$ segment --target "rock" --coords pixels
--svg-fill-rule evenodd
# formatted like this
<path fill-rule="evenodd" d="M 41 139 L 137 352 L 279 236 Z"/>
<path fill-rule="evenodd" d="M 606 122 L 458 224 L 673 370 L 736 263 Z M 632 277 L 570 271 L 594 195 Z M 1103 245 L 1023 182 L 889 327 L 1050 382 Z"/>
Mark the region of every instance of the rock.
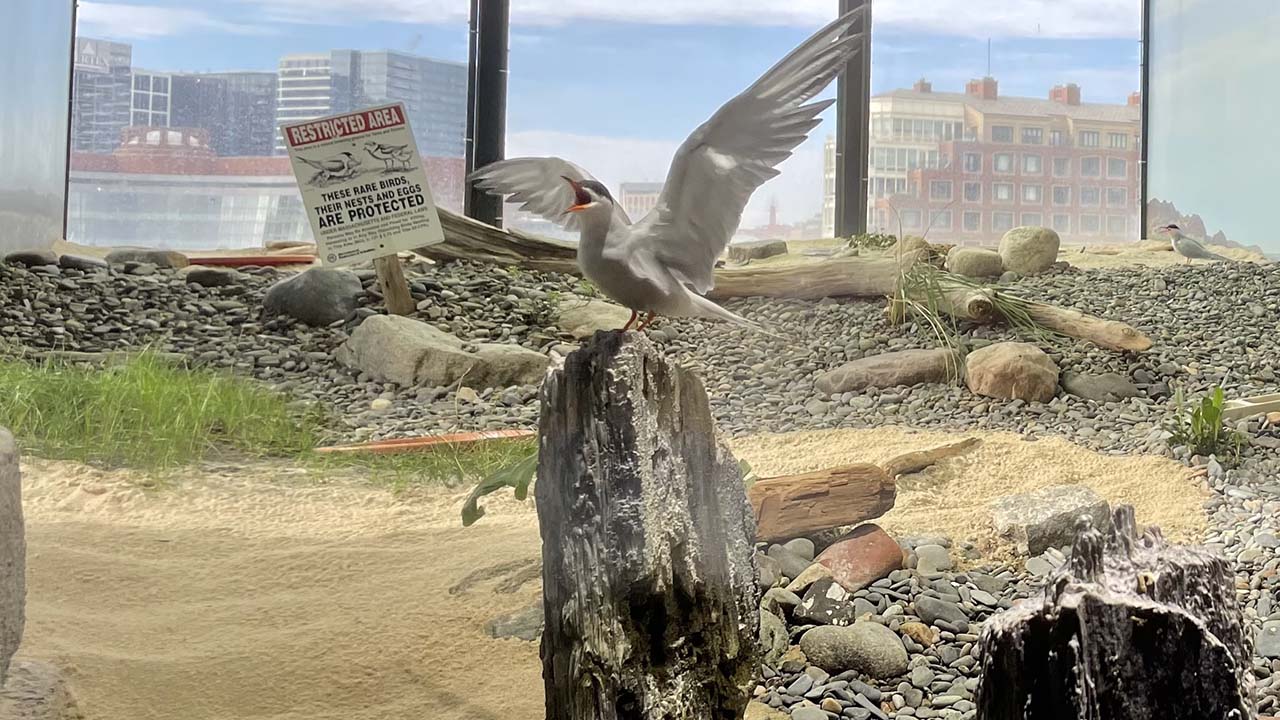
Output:
<path fill-rule="evenodd" d="M 778 669 L 785 673 L 794 673 L 802 671 L 809 663 L 807 658 L 800 648 L 795 646 L 788 648 L 779 665 Z"/>
<path fill-rule="evenodd" d="M 793 616 L 796 621 L 830 625 L 851 623 L 855 618 L 855 609 L 849 592 L 832 578 L 821 578 L 812 584 L 806 592 L 802 601 L 793 611 Z"/>
<path fill-rule="evenodd" d="M 791 716 L 787 713 L 773 708 L 763 703 L 754 700 L 749 702 L 746 708 L 743 720 L 789 720 Z"/>
<path fill-rule="evenodd" d="M 25 579 L 26 544 L 21 495 L 21 481 L 18 450 L 13 437 L 8 430 L 0 427 L 0 685 L 4 684 L 13 654 L 17 651 L 22 638 L 25 621 L 26 584 Z"/>
<path fill-rule="evenodd" d="M 787 585 L 786 589 L 791 592 L 796 593 L 804 593 L 816 582 L 821 579 L 833 577 L 831 570 L 824 565 L 817 563 L 810 565 Z"/>
<path fill-rule="evenodd" d="M 556 325 L 561 331 L 569 334 L 576 339 L 583 340 L 589 338 L 598 331 L 611 331 L 623 328 L 631 317 L 631 311 L 608 301 L 597 299 L 585 299 L 575 296 L 560 301 Z"/>
<path fill-rule="evenodd" d="M 1050 228 L 1030 226 L 1014 227 L 1006 232 L 999 243 L 998 250 L 1004 269 L 1016 272 L 1022 275 L 1033 275 L 1050 269 L 1056 262 L 1061 243 L 1058 234 Z"/>
<path fill-rule="evenodd" d="M 914 602 L 916 614 L 925 622 L 931 624 L 940 620 L 955 625 L 968 622 L 968 618 L 963 609 L 952 603 L 928 596 L 918 596 Z"/>
<path fill-rule="evenodd" d="M 819 707 L 815 706 L 808 705 L 797 707 L 792 710 L 790 716 L 790 720 L 829 720 L 827 713 Z"/>
<path fill-rule="evenodd" d="M 783 575 L 789 578 L 798 578 L 814 562 L 811 557 L 807 558 L 802 555 L 796 553 L 784 546 L 775 544 L 769 548 L 768 555 L 780 563 Z"/>
<path fill-rule="evenodd" d="M 1280 620 L 1271 620 L 1263 622 L 1255 638 L 1255 653 L 1263 657 L 1272 658 L 1280 658 Z"/>
<path fill-rule="evenodd" d="M 83 256 L 68 254 L 63 254 L 58 259 L 58 266 L 67 269 L 74 269 L 86 272 L 94 272 L 104 270 L 109 268 L 109 264 L 104 260 L 95 257 Z"/>
<path fill-rule="evenodd" d="M 1028 573 L 1034 576 L 1041 577 L 1046 576 L 1054 571 L 1055 566 L 1043 558 L 1038 556 L 1029 558 L 1025 563 L 1025 567 Z"/>
<path fill-rule="evenodd" d="M 914 349 L 878 354 L 851 361 L 835 369 L 819 375 L 814 386 L 821 392 L 828 395 L 858 391 L 868 388 L 889 388 L 901 385 L 915 385 L 923 383 L 944 383 L 955 377 L 961 365 L 955 352 L 944 349 Z"/>
<path fill-rule="evenodd" d="M 464 350 L 462 340 L 415 319 L 398 316 L 374 315 L 364 320 L 335 354 L 336 359 L 346 366 L 358 369 L 378 381 L 391 382 L 404 386 L 423 385 L 430 387 L 447 387 L 465 379 L 469 387 L 478 388 L 539 384 L 550 362 L 548 356 L 517 346 L 482 344 L 474 353 Z"/>
<path fill-rule="evenodd" d="M 899 253 L 905 254 L 918 251 L 926 253 L 932 253 L 932 247 L 928 241 L 923 238 L 916 236 L 907 235 L 887 250 L 886 254 L 890 256 L 895 256 Z"/>
<path fill-rule="evenodd" d="M 902 624 L 899 628 L 899 632 L 909 637 L 917 643 L 927 648 L 933 646 L 938 640 L 937 632 L 932 628 L 924 623 L 916 622 L 908 622 Z"/>
<path fill-rule="evenodd" d="M 815 546 L 812 540 L 805 538 L 798 538 L 789 541 L 782 546 L 787 550 L 811 562 L 815 559 Z"/>
<path fill-rule="evenodd" d="M 928 688 L 935 678 L 935 673 L 926 665 L 918 665 L 911 670 L 910 677 L 910 681 L 913 686 L 917 688 L 924 689 Z"/>
<path fill-rule="evenodd" d="M 1269 425 L 1276 426 L 1280 426 L 1280 412 L 1271 412 L 1266 414 L 1266 419 Z"/>
<path fill-rule="evenodd" d="M 1009 580 L 1003 577 L 983 574 L 981 573 L 969 573 L 969 580 L 978 588 L 986 592 L 997 595 L 1003 592 L 1009 586 Z"/>
<path fill-rule="evenodd" d="M 45 249 L 32 249 L 10 252 L 4 256 L 4 264 L 26 267 L 36 267 L 58 265 L 58 256 L 53 251 Z"/>
<path fill-rule="evenodd" d="M 162 250 L 122 248 L 111 251 L 106 256 L 106 262 L 111 265 L 123 265 L 127 263 L 151 264 L 158 268 L 173 269 L 186 267 L 189 263 L 188 257 L 178 252 Z"/>
<path fill-rule="evenodd" d="M 384 398 L 375 398 L 370 404 L 370 409 L 374 411 L 384 411 L 392 407 L 393 403 L 390 399 Z"/>
<path fill-rule="evenodd" d="M 948 550 L 940 545 L 927 544 L 918 546 L 915 550 L 918 558 L 917 570 L 921 573 L 935 573 L 949 570 L 954 566 Z"/>
<path fill-rule="evenodd" d="M 992 522 L 997 533 L 1013 540 L 1020 552 L 1029 555 L 1037 555 L 1052 547 L 1067 546 L 1074 540 L 1076 521 L 1083 513 L 1091 517 L 1095 527 L 1106 533 L 1111 523 L 1111 515 L 1107 501 L 1087 486 L 1079 485 L 1059 485 L 1039 489 L 1026 493 L 1000 497 L 991 503 Z"/>
<path fill-rule="evenodd" d="M 786 624 L 774 613 L 761 610 L 760 614 L 759 635 L 759 643 L 762 654 L 762 660 L 766 665 L 775 666 L 780 662 L 789 645 L 789 637 Z"/>
<path fill-rule="evenodd" d="M 526 608 L 488 621 L 485 626 L 486 633 L 491 637 L 498 638 L 515 638 L 526 641 L 533 641 L 541 635 L 545 620 L 543 603 L 540 601 Z"/>
<path fill-rule="evenodd" d="M 955 274 L 973 278 L 999 277 L 1004 271 L 1001 255 L 995 251 L 985 248 L 956 246 L 948 252 L 945 262 L 945 270 Z"/>
<path fill-rule="evenodd" d="M 851 531 L 824 550 L 817 558 L 816 563 L 829 569 L 831 576 L 849 592 L 856 592 L 902 567 L 902 551 L 899 545 L 876 524 L 866 523 Z"/>
<path fill-rule="evenodd" d="M 1070 394 L 1099 403 L 1112 402 L 1138 396 L 1140 391 L 1126 376 L 1113 372 L 1094 375 L 1082 374 L 1069 371 L 1061 375 L 1061 386 Z"/>
<path fill-rule="evenodd" d="M 851 670 L 880 679 L 897 677 L 907 673 L 908 655 L 902 641 L 893 631 L 874 621 L 860 621 L 848 626 L 829 626 L 814 628 L 804 633 L 800 640 L 800 646 L 811 663 L 831 673 L 839 673 Z"/>
<path fill-rule="evenodd" d="M 1002 399 L 1019 399 L 1029 402 L 1048 402 L 1057 394 L 1059 369 L 1050 357 L 1035 345 L 1017 342 L 999 342 L 973 351 L 965 358 L 965 381 L 970 390 L 980 395 Z"/>
<path fill-rule="evenodd" d="M 766 591 L 762 597 L 761 604 L 763 608 L 784 618 L 790 615 L 803 600 L 793 592 L 781 587 L 775 587 Z"/>
<path fill-rule="evenodd" d="M 763 259 L 788 253 L 788 247 L 786 241 L 776 240 L 768 240 L 755 242 L 730 244 L 727 249 L 727 257 L 731 262 L 744 263 L 752 260 Z"/>
<path fill-rule="evenodd" d="M 1001 284 L 1011 284 L 1021 280 L 1022 276 L 1016 272 L 1010 271 L 1005 271 L 1000 276 L 998 282 Z"/>
<path fill-rule="evenodd" d="M 478 403 L 480 399 L 479 395 L 476 390 L 470 387 L 462 386 L 456 391 L 456 398 L 458 401 L 470 404 Z"/>
<path fill-rule="evenodd" d="M 191 266 L 185 274 L 186 281 L 205 287 L 224 287 L 238 285 L 244 282 L 245 278 L 244 274 L 232 268 L 201 266 Z"/>
<path fill-rule="evenodd" d="M 85 716 L 78 706 L 73 692 L 63 671 L 56 666 L 46 662 L 28 659 L 14 661 L 4 686 L 0 691 L 0 717 L 9 720 L 81 720 Z"/>
<path fill-rule="evenodd" d="M 126 262 L 123 266 L 124 272 L 129 275 L 140 276 L 152 276 L 156 274 L 158 270 L 158 266 L 152 263 L 131 262 Z"/>
<path fill-rule="evenodd" d="M 264 311 L 268 316 L 285 315 L 315 327 L 321 327 L 344 320 L 356 310 L 358 297 L 364 291 L 361 282 L 355 274 L 346 270 L 318 267 L 313 267 L 305 271 L 278 282 L 269 288 L 263 300 Z"/>
<path fill-rule="evenodd" d="M 762 590 L 766 590 L 777 584 L 782 576 L 782 570 L 779 561 L 765 554 L 757 552 L 755 556 L 758 572 L 758 583 Z"/>

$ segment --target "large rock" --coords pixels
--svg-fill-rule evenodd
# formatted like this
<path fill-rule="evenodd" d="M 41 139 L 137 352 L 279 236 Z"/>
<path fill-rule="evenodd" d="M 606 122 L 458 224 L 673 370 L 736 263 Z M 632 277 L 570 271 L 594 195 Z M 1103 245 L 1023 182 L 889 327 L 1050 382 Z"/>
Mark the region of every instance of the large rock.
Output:
<path fill-rule="evenodd" d="M 728 245 L 727 256 L 729 260 L 738 263 L 744 263 L 751 260 L 762 259 L 779 255 L 787 254 L 788 248 L 786 241 L 775 240 Z"/>
<path fill-rule="evenodd" d="M 793 617 L 798 621 L 811 624 L 846 625 L 855 619 L 855 610 L 851 594 L 832 578 L 828 577 L 817 580 L 809 587 L 800 603 L 793 609 Z"/>
<path fill-rule="evenodd" d="M 1036 346 L 1028 343 L 1000 342 L 978 349 L 969 354 L 965 360 L 965 381 L 970 390 L 980 395 L 1002 399 L 1021 399 L 1028 402 L 1047 402 L 1055 396 L 1058 388 L 1059 369 L 1050 357 Z"/>
<path fill-rule="evenodd" d="M 404 386 L 423 385 L 433 387 L 446 387 L 462 381 L 470 388 L 499 388 L 540 383 L 549 365 L 549 357 L 515 345 L 481 344 L 475 352 L 468 352 L 458 338 L 412 318 L 397 316 L 374 315 L 364 320 L 335 354 L 340 363 L 356 368 L 377 380 L 395 383 Z"/>
<path fill-rule="evenodd" d="M 69 254 L 63 254 L 58 259 L 58 265 L 63 268 L 68 269 L 74 269 L 89 272 L 95 272 L 108 269 L 109 265 L 105 260 L 94 257 Z"/>
<path fill-rule="evenodd" d="M 1005 271 L 1001 255 L 995 251 L 985 248 L 956 246 L 948 252 L 945 263 L 945 270 L 955 274 L 975 278 L 989 278 L 998 277 Z"/>
<path fill-rule="evenodd" d="M 968 618 L 963 609 L 958 605 L 940 599 L 921 595 L 914 600 L 915 613 L 926 623 L 932 624 L 941 620 L 954 626 L 963 623 L 967 623 Z"/>
<path fill-rule="evenodd" d="M 192 266 L 186 271 L 185 278 L 187 282 L 196 284 L 205 287 L 224 287 L 242 284 L 246 278 L 244 274 L 232 268 L 203 266 Z"/>
<path fill-rule="evenodd" d="M 748 704 L 742 720 L 791 720 L 791 716 L 787 713 L 773 708 L 768 705 L 752 699 Z"/>
<path fill-rule="evenodd" d="M 900 637 L 890 629 L 874 621 L 860 621 L 848 626 L 831 626 L 812 628 L 801 637 L 800 648 L 812 664 L 830 673 L 836 674 L 852 670 L 879 679 L 895 678 L 906 674 L 908 666 L 908 654 Z"/>
<path fill-rule="evenodd" d="M 1073 395 L 1100 403 L 1117 401 L 1137 396 L 1140 392 L 1136 385 L 1123 375 L 1113 372 L 1094 375 L 1074 373 L 1069 371 L 1062 374 L 1061 383 L 1064 390 Z"/>
<path fill-rule="evenodd" d="M 878 354 L 851 361 L 819 376 L 814 385 L 820 392 L 830 395 L 839 393 L 860 391 L 867 388 L 884 388 L 925 383 L 945 383 L 955 377 L 960 367 L 960 360 L 953 351 L 942 349 L 914 349 Z"/>
<path fill-rule="evenodd" d="M 992 522 L 997 533 L 1013 540 L 1020 552 L 1029 555 L 1038 555 L 1051 547 L 1064 547 L 1074 540 L 1077 519 L 1082 515 L 1087 515 L 1093 520 L 1093 527 L 1106 531 L 1112 521 L 1108 502 L 1086 485 L 1062 485 L 1043 488 L 1026 493 L 1001 497 L 990 503 Z"/>
<path fill-rule="evenodd" d="M 33 249 L 31 250 L 21 250 L 8 253 L 4 257 L 5 264 L 29 267 L 51 266 L 58 264 L 58 256 L 50 250 L 44 249 Z"/>
<path fill-rule="evenodd" d="M 773 613 L 761 609 L 760 614 L 759 640 L 763 663 L 775 668 L 789 647 L 789 635 L 786 625 L 783 620 Z"/>
<path fill-rule="evenodd" d="M 900 546 L 876 524 L 866 523 L 856 528 L 824 550 L 815 561 L 829 569 L 833 578 L 849 592 L 856 592 L 902 567 L 902 551 Z"/>
<path fill-rule="evenodd" d="M 579 298 L 575 296 L 561 301 L 556 326 L 562 331 L 580 340 L 589 338 L 598 331 L 616 330 L 625 326 L 631 316 L 631 312 L 627 309 L 604 300 Z"/>
<path fill-rule="evenodd" d="M 779 562 L 784 576 L 793 580 L 800 576 L 808 566 L 812 564 L 814 560 L 785 546 L 776 544 L 769 547 L 768 555 Z"/>
<path fill-rule="evenodd" d="M 1030 275 L 1046 271 L 1056 262 L 1061 242 L 1057 233 L 1050 228 L 1031 226 L 1015 227 L 1005 233 L 998 246 L 1004 269 L 1016 272 L 1023 275 Z"/>
<path fill-rule="evenodd" d="M 309 325 L 320 327 L 344 320 L 356 310 L 358 297 L 363 291 L 362 283 L 355 274 L 347 270 L 319 267 L 314 267 L 276 283 L 269 288 L 263 300 L 264 310 L 268 315 L 286 315 Z"/>
<path fill-rule="evenodd" d="M 114 250 L 107 254 L 106 261 L 112 265 L 122 265 L 129 263 L 151 264 L 159 268 L 174 269 L 186 267 L 189 263 L 188 257 L 175 251 L 125 248 Z"/>
<path fill-rule="evenodd" d="M 7 429 L 0 428 L 0 686 L 4 683 L 12 657 L 21 642 L 25 621 L 25 558 L 26 548 L 21 496 L 21 482 L 18 451 L 14 439 Z"/>

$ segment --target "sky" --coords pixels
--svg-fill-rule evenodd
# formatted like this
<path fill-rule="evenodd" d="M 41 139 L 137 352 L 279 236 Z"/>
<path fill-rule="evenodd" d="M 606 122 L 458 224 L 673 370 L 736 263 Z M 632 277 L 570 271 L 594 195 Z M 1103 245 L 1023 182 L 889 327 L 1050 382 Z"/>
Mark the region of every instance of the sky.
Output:
<path fill-rule="evenodd" d="M 644 4 L 595 0 L 512 0 L 507 156 L 556 154 L 578 163 L 614 189 L 622 181 L 662 181 L 675 150 L 687 134 L 835 14 L 837 0 L 650 0 Z M 1122 103 L 1138 86 L 1138 0 L 876 0 L 872 60 L 874 93 L 908 85 L 923 75 L 939 90 L 961 90 L 966 79 L 986 74 L 991 40 L 990 66 L 1004 94 L 1044 97 L 1052 85 L 1069 81 L 1082 85 L 1085 101 Z M 131 42 L 135 67 L 173 71 L 274 69 L 281 54 L 342 48 L 402 50 L 461 62 L 467 57 L 467 0 L 371 0 L 357 5 L 346 0 L 142 0 L 110 3 L 80 1 L 80 34 Z M 822 141 L 835 130 L 833 109 L 771 182 L 756 192 L 742 223 L 745 228 L 765 223 L 770 203 L 777 202 L 781 222 L 803 221 L 822 210 Z M 834 84 L 822 97 L 834 97 Z"/>

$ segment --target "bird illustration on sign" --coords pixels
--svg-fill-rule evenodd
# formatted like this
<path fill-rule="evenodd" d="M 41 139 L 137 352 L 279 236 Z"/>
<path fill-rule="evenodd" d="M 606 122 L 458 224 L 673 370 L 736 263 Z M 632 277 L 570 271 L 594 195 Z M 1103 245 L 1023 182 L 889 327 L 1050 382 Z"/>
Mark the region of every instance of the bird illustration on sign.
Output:
<path fill-rule="evenodd" d="M 374 158 L 383 162 L 385 167 L 385 172 L 402 171 L 407 171 L 412 169 L 409 164 L 412 158 L 412 152 L 408 149 L 408 145 L 389 145 L 370 141 L 365 143 L 364 148 L 367 153 Z"/>
<path fill-rule="evenodd" d="M 359 175 L 362 161 L 351 153 L 345 151 L 321 160 L 313 160 L 299 155 L 298 159 L 315 169 L 315 173 L 307 183 L 313 186 L 323 187 L 335 181 L 351 179 Z"/>

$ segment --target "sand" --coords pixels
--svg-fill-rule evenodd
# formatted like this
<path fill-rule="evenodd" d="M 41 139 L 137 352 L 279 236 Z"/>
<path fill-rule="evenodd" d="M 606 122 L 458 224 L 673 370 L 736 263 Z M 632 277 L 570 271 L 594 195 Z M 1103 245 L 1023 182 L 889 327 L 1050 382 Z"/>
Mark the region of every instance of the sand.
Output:
<path fill-rule="evenodd" d="M 30 460 L 24 464 L 24 503 L 28 526 L 28 622 L 20 656 L 52 661 L 65 669 L 86 716 L 100 720 L 170 719 L 355 720 L 396 717 L 511 720 L 543 717 L 540 666 L 535 643 L 488 638 L 483 631 L 485 620 L 529 606 L 540 597 L 536 579 L 504 593 L 501 586 L 535 565 L 540 551 L 534 508 L 497 495 L 485 505 L 489 514 L 474 528 L 461 529 L 457 516 L 466 490 L 433 488 L 396 495 L 359 477 L 320 479 L 288 466 L 210 467 L 155 490 L 140 489 L 144 478 L 129 472 L 101 472 L 70 463 Z M 904 480 L 896 509 L 881 521 L 888 530 L 904 534 L 937 533 L 982 539 L 977 510 L 989 496 L 1056 482 L 1084 482 L 1112 499 L 1137 503 L 1139 521 L 1160 523 L 1175 537 L 1194 537 L 1202 530 L 1201 492 L 1182 467 L 1160 458 L 1106 458 L 1057 440 L 1024 441 L 1014 436 L 973 433 L 986 441 L 973 454 Z M 774 474 L 887 456 L 957 440 L 957 434 L 884 429 L 762 437 L 735 443 L 760 473 Z M 450 589 L 478 571 L 478 581 L 451 594 Z"/>

